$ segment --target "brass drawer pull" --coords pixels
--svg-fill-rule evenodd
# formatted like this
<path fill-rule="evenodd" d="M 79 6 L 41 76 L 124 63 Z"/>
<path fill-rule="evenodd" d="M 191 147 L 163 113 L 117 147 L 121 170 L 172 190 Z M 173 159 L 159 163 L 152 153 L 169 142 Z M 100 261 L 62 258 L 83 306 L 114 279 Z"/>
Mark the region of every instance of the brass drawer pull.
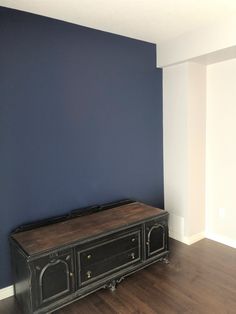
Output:
<path fill-rule="evenodd" d="M 130 241 L 135 242 L 135 238 L 131 238 L 133 239 Z"/>
<path fill-rule="evenodd" d="M 91 259 L 92 255 L 90 254 L 88 254 L 87 257 L 87 259 Z"/>
<path fill-rule="evenodd" d="M 69 273 L 70 277 L 73 277 L 73 273 L 71 272 Z"/>
<path fill-rule="evenodd" d="M 87 271 L 87 273 L 86 274 L 88 279 L 92 277 L 92 272 L 91 271 Z"/>
<path fill-rule="evenodd" d="M 135 253 L 131 253 L 131 258 L 134 259 L 135 259 Z"/>

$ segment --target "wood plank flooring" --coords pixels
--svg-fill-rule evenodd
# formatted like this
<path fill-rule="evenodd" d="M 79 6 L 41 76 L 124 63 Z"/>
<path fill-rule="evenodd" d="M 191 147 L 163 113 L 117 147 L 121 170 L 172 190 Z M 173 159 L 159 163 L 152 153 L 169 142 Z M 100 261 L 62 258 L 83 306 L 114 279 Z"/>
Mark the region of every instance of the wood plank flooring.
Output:
<path fill-rule="evenodd" d="M 127 278 L 120 284 L 115 292 L 108 290 L 101 290 L 55 312 L 54 314 L 153 314 L 184 314 L 188 313 L 211 314 L 236 314 L 236 250 L 210 240 L 204 239 L 190 246 L 186 245 L 171 239 L 171 247 L 170 264 L 165 264 L 157 263 Z M 21 314 L 13 297 L 0 301 L 0 314 Z"/>

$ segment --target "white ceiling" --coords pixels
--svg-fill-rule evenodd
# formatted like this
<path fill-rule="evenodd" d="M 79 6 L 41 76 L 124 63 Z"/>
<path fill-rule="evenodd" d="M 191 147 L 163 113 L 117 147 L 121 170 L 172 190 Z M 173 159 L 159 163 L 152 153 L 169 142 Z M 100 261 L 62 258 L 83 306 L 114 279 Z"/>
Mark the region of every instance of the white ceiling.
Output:
<path fill-rule="evenodd" d="M 236 16 L 236 0 L 27 0 L 0 0 L 0 6 L 5 6 L 54 18 L 118 34 L 155 43 L 157 43 L 174 38 L 185 33 L 205 26 L 211 23 Z"/>

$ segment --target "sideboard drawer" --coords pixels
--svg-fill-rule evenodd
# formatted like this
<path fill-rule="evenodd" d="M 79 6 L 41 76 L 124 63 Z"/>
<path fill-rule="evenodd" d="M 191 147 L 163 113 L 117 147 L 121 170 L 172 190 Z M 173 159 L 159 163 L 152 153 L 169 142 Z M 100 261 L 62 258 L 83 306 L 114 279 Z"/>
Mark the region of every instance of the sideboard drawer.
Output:
<path fill-rule="evenodd" d="M 101 261 L 98 263 L 93 264 L 86 267 L 82 268 L 81 273 L 81 283 L 82 285 L 87 284 L 96 279 L 98 279 L 101 277 L 105 277 L 120 270 L 122 268 L 136 263 L 141 260 L 140 252 L 140 248 L 136 247 L 122 253 L 123 254 L 115 255 L 113 256 Z"/>
<path fill-rule="evenodd" d="M 136 247 L 140 247 L 140 240 L 141 242 L 140 236 L 141 230 L 137 230 L 133 232 L 128 234 L 122 234 L 114 238 L 108 237 L 107 239 L 103 239 L 102 242 L 98 243 L 87 248 L 83 250 L 79 251 L 80 259 L 80 263 L 81 269 L 89 265 L 100 262 L 113 256 L 120 254 Z"/>

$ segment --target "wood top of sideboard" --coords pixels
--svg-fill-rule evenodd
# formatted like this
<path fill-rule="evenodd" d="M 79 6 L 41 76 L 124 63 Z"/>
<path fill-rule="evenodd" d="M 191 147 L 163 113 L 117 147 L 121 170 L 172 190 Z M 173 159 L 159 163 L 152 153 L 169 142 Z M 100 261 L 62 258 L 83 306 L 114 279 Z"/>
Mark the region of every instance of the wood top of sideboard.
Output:
<path fill-rule="evenodd" d="M 168 214 L 167 212 L 162 210 L 139 202 L 124 205 L 92 214 L 65 220 L 65 221 L 13 234 L 10 236 L 18 242 L 18 243 L 29 256 L 32 255 L 37 254 L 66 245 L 89 238 L 98 236 L 126 226 L 131 225 L 156 216 Z"/>

